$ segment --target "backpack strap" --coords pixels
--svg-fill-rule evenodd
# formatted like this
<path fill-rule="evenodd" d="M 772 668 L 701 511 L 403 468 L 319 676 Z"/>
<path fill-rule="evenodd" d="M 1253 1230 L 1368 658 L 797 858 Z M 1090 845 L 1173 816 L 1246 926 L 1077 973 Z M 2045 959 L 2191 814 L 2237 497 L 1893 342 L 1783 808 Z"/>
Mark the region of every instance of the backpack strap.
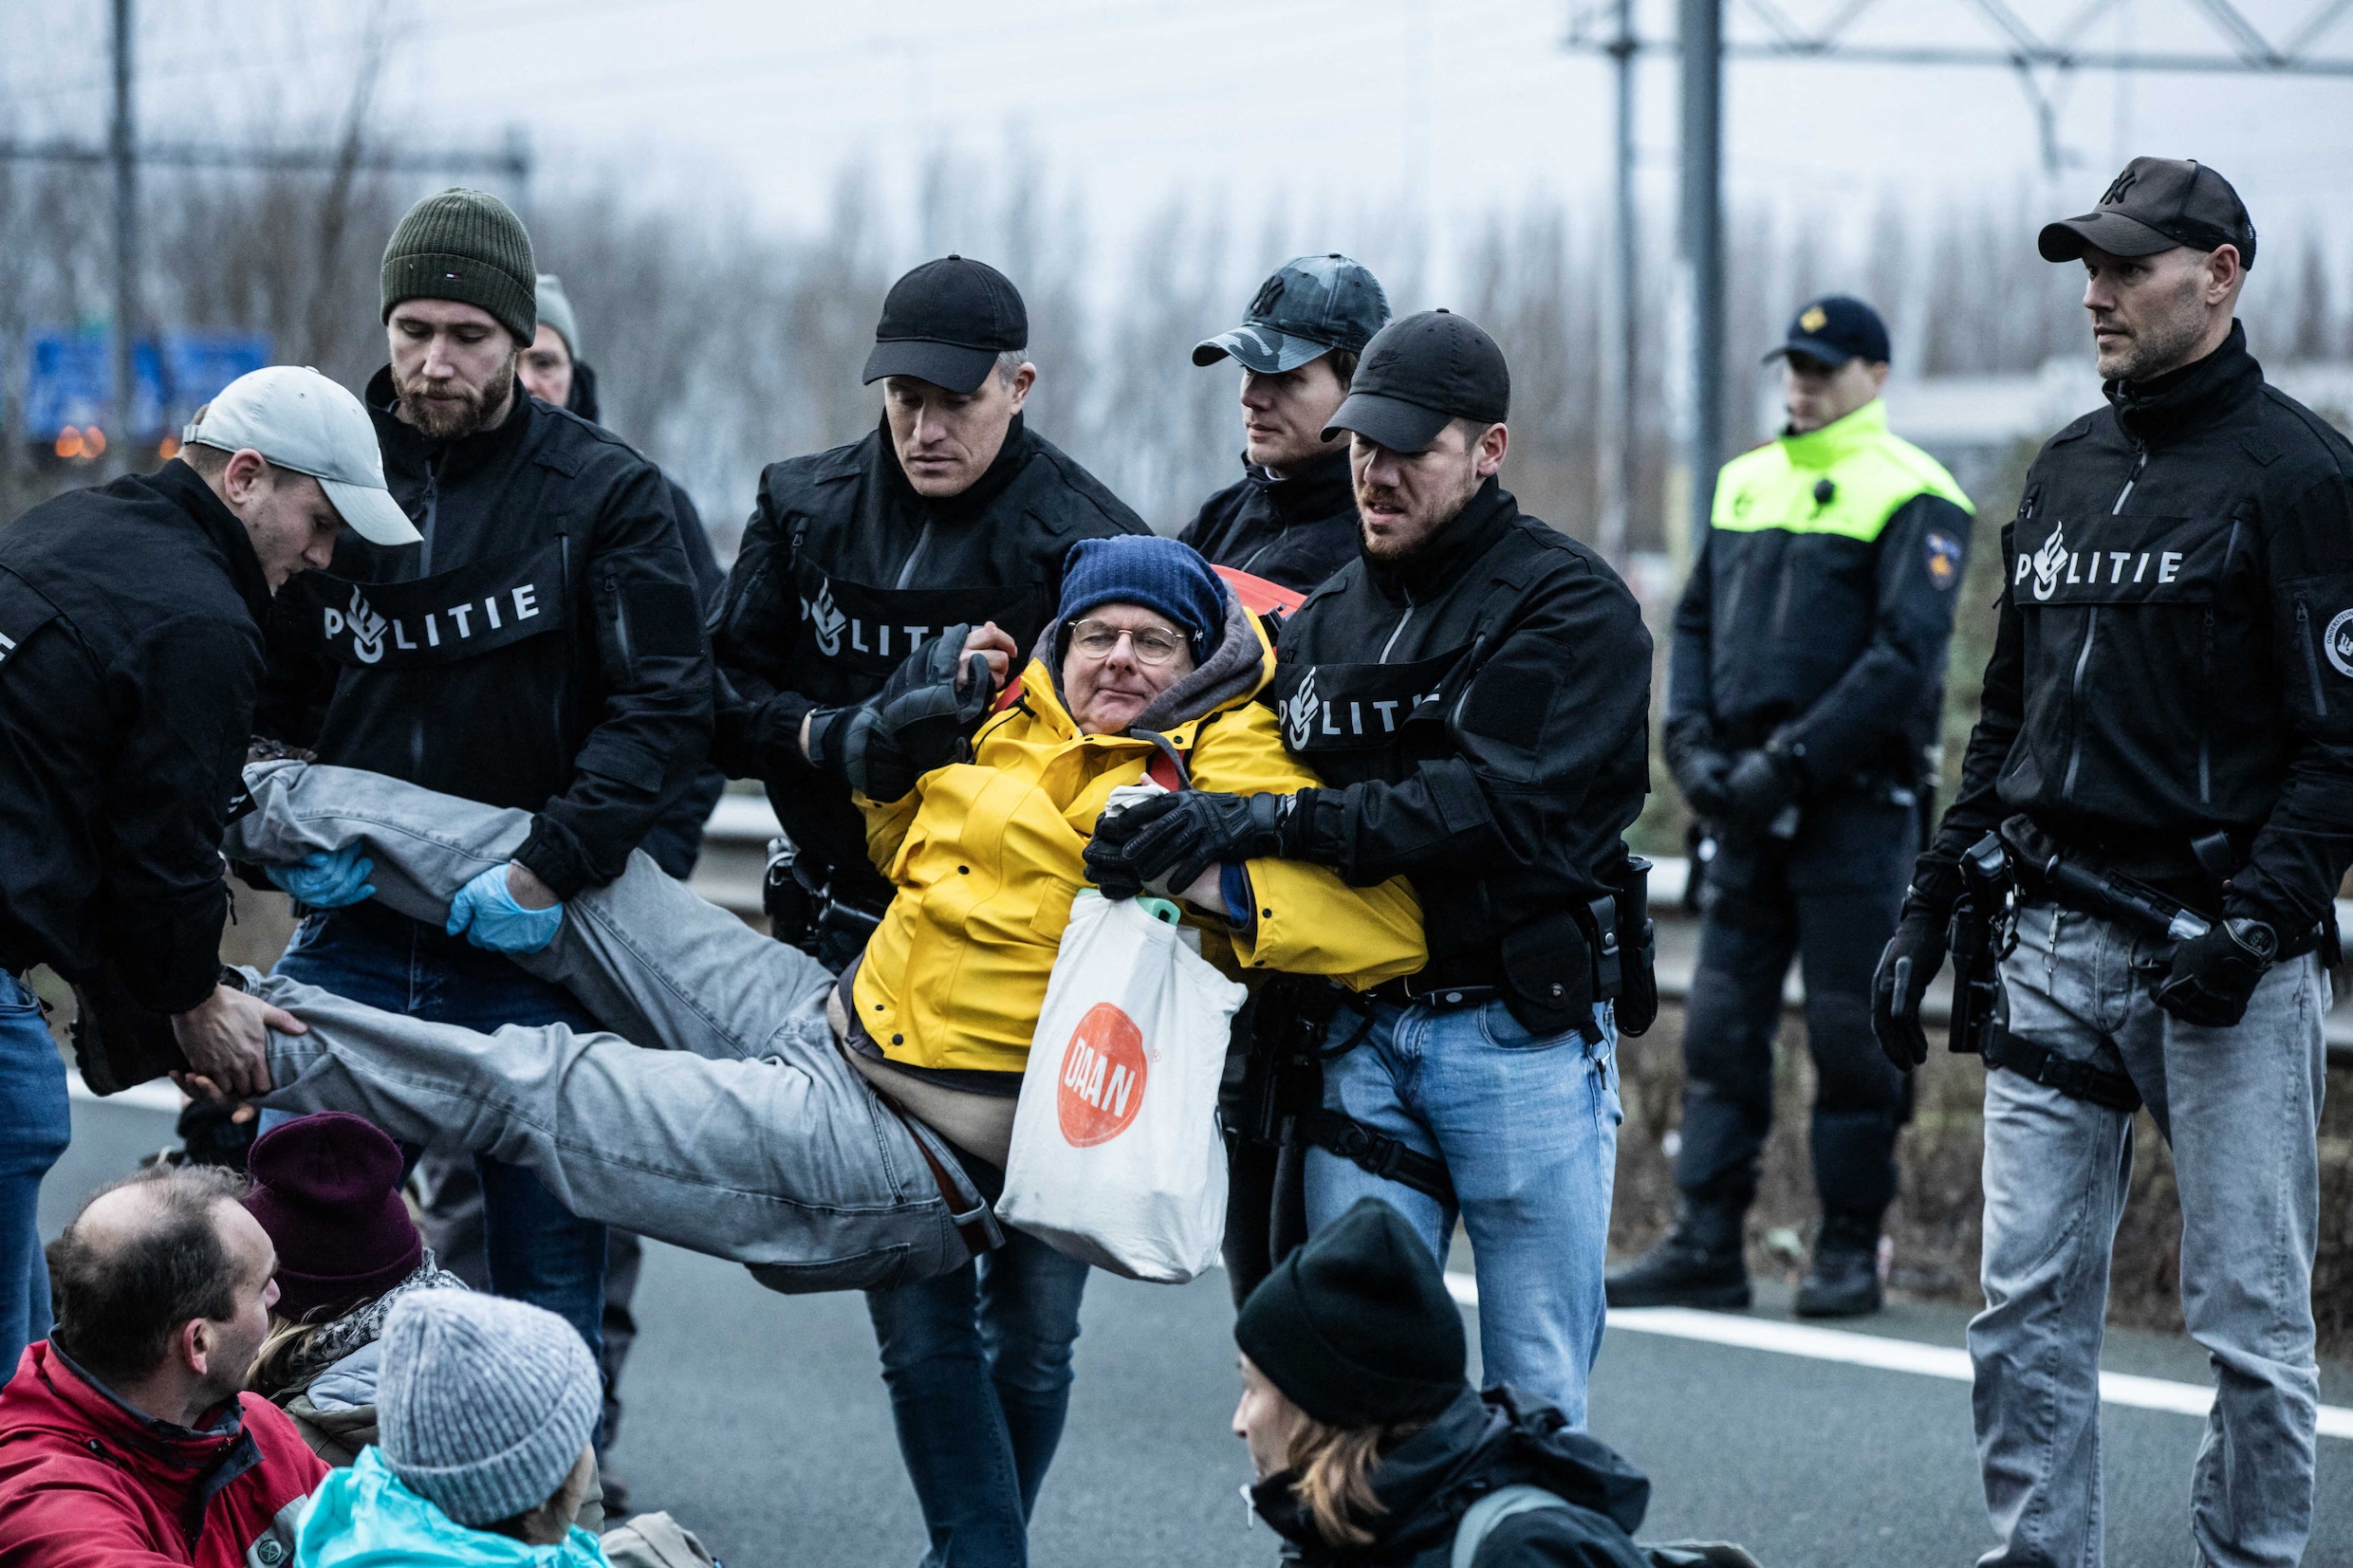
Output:
<path fill-rule="evenodd" d="M 1549 1491 L 1532 1485 L 1519 1484 L 1497 1488 L 1473 1503 L 1459 1521 L 1453 1543 L 1449 1568 L 1472 1568 L 1485 1538 L 1507 1518 L 1531 1510 L 1569 1507 L 1569 1503 Z"/>

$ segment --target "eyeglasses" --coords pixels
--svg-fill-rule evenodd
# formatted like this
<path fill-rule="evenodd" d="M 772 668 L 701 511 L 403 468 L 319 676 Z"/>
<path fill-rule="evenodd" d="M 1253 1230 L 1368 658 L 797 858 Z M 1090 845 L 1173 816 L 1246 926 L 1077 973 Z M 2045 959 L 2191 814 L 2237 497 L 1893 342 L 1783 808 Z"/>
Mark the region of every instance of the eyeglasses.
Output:
<path fill-rule="evenodd" d="M 1155 665 L 1165 663 L 1186 646 L 1184 638 L 1174 631 L 1159 627 L 1135 629 L 1118 628 L 1097 618 L 1075 622 L 1071 630 L 1071 648 L 1089 658 L 1099 660 L 1110 657 L 1122 637 L 1128 638 L 1133 655 L 1141 663 Z"/>

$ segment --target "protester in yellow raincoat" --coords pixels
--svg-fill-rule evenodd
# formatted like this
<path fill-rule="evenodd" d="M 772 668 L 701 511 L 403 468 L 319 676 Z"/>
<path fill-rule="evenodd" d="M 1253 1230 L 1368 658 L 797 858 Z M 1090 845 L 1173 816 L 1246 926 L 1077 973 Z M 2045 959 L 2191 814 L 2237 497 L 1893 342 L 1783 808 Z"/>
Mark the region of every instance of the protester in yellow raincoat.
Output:
<path fill-rule="evenodd" d="M 997 1190 L 1023 1068 L 1073 900 L 1086 880 L 1083 854 L 1115 787 L 1139 784 L 1164 743 L 1199 788 L 1242 794 L 1287 793 L 1321 783 L 1286 753 L 1272 710 L 1252 699 L 1273 672 L 1274 655 L 1259 623 L 1191 547 L 1162 538 L 1124 537 L 1079 544 L 1065 567 L 1063 600 L 1027 666 L 972 738 L 970 760 L 923 771 L 900 799 L 862 798 L 872 857 L 896 889 L 889 910 L 835 998 L 848 1051 L 877 1088 L 950 1138 L 985 1191 Z M 1061 1430 L 1086 1266 L 1010 1227 L 1007 1245 L 960 1270 L 919 1284 L 867 1293 L 904 1453 L 939 1560 L 984 1541 L 1017 1543 Z M 1255 860 L 1212 869 L 1175 895 L 1203 932 L 1203 954 L 1236 974 L 1279 971 L 1328 975 L 1358 990 L 1421 968 L 1426 960 L 1418 904 L 1405 879 L 1352 889 L 1328 869 L 1294 861 Z M 991 626 L 971 635 L 962 649 L 1010 665 L 1014 645 Z"/>

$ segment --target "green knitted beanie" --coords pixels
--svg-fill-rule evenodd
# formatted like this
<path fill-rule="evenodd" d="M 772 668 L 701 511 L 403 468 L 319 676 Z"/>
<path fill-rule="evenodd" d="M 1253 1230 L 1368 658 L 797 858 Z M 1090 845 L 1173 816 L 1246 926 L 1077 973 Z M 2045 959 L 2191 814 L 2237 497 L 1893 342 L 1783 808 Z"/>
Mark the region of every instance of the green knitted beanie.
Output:
<path fill-rule="evenodd" d="M 534 339 L 537 323 L 535 301 L 536 273 L 530 238 L 518 216 L 493 194 L 454 187 L 418 201 L 398 224 L 386 247 L 381 265 L 382 319 L 387 321 L 396 304 L 413 298 L 445 299 L 474 305 L 488 312 L 526 346 Z"/>

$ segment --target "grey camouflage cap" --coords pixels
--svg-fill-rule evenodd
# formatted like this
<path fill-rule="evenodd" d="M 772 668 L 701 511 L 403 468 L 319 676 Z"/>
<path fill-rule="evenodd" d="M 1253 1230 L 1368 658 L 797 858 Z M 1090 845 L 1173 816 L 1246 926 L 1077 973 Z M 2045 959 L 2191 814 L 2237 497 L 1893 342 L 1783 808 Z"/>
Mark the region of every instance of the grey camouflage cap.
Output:
<path fill-rule="evenodd" d="M 1195 366 L 1206 366 L 1230 356 L 1249 369 L 1262 375 L 1286 373 L 1336 349 L 1359 353 L 1390 318 L 1385 292 L 1368 267 L 1338 252 L 1292 259 L 1266 279 L 1247 312 L 1243 325 L 1201 341 L 1192 353 Z"/>

